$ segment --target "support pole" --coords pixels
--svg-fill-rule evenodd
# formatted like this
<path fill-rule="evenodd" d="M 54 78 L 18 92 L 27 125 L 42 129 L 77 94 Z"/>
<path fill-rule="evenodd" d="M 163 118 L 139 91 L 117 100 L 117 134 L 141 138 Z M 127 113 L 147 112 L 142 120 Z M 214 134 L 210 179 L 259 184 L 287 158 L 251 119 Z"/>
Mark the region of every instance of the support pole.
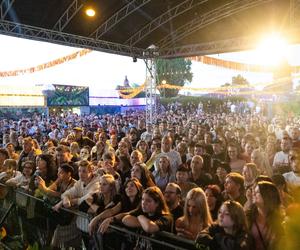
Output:
<path fill-rule="evenodd" d="M 144 55 L 147 59 L 145 59 L 146 69 L 147 67 L 146 82 L 145 88 L 146 98 L 146 123 L 154 124 L 157 120 L 157 113 L 156 86 L 156 72 L 155 59 L 158 55 L 158 51 L 156 46 L 153 45 L 151 46 L 145 50 Z"/>

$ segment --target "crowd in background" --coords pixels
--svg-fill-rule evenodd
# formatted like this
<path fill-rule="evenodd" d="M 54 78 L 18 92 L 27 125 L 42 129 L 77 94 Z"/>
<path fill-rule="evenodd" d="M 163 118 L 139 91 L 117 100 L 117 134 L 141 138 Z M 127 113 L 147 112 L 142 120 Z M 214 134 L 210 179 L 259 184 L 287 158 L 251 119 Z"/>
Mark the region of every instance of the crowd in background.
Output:
<path fill-rule="evenodd" d="M 87 249 L 93 248 L 93 233 L 107 233 L 110 224 L 117 224 L 136 229 L 141 233 L 151 234 L 161 231 L 171 232 L 181 237 L 192 240 L 199 249 L 204 245 L 214 249 L 275 249 L 299 243 L 293 240 L 286 241 L 291 235 L 288 229 L 289 223 L 299 199 L 297 193 L 300 186 L 300 117 L 282 117 L 278 116 L 268 119 L 259 112 L 253 112 L 249 109 L 239 113 L 233 109 L 224 109 L 223 113 L 205 109 L 202 105 L 185 107 L 176 104 L 159 113 L 155 124 L 146 123 L 144 113 L 134 111 L 123 114 L 97 116 L 93 115 L 81 116 L 74 114 L 60 114 L 46 118 L 38 114 L 17 121 L 2 119 L 0 123 L 3 145 L 0 151 L 0 180 L 8 185 L 24 189 L 51 202 L 53 211 L 59 217 L 62 207 L 75 208 L 92 216 L 87 233 L 79 227 L 78 218 L 72 218 L 66 223 L 57 224 L 53 232 L 51 247 L 58 248 L 62 245 L 80 249 L 81 238 Z M 135 241 L 127 248 L 138 247 Z"/>

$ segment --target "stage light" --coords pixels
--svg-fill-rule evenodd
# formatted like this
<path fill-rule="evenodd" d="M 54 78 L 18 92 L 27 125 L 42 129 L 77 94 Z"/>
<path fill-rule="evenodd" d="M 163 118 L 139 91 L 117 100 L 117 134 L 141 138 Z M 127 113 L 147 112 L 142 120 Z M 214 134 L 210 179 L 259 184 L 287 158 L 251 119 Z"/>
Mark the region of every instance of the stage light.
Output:
<path fill-rule="evenodd" d="M 87 16 L 92 17 L 94 17 L 96 13 L 94 9 L 90 7 L 89 7 L 87 8 L 86 8 L 85 12 Z"/>

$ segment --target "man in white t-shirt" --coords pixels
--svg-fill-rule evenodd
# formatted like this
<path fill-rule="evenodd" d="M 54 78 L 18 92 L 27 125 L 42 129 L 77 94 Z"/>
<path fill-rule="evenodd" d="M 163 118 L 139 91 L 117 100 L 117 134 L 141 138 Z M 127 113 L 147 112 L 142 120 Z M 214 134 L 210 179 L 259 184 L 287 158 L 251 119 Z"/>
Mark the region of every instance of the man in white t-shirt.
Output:
<path fill-rule="evenodd" d="M 289 169 L 289 158 L 288 158 L 290 147 L 291 149 L 291 140 L 289 137 L 285 137 L 281 139 L 281 145 L 280 143 L 281 150 L 275 154 L 273 162 L 273 171 L 276 172 L 281 173 L 281 174 L 288 171 Z"/>
<path fill-rule="evenodd" d="M 142 133 L 140 138 L 141 140 L 145 140 L 148 144 L 149 143 L 151 142 L 153 133 L 152 132 L 152 124 L 150 123 L 149 122 L 146 126 L 146 131 Z"/>
<path fill-rule="evenodd" d="M 179 165 L 182 164 L 181 156 L 180 155 L 178 151 L 172 150 L 172 140 L 170 136 L 164 136 L 162 140 L 161 147 L 161 153 L 157 156 L 157 160 L 155 162 L 155 170 L 159 169 L 157 167 L 160 157 L 160 156 L 165 155 L 169 158 L 172 171 L 172 175 L 176 176 L 175 175 Z"/>
<path fill-rule="evenodd" d="M 298 188 L 298 193 L 300 190 L 300 149 L 298 148 L 292 148 L 289 152 L 289 158 L 290 164 L 292 171 L 283 174 L 283 175 L 287 184 L 288 191 L 289 191 L 291 195 L 295 195 L 293 194 Z"/>

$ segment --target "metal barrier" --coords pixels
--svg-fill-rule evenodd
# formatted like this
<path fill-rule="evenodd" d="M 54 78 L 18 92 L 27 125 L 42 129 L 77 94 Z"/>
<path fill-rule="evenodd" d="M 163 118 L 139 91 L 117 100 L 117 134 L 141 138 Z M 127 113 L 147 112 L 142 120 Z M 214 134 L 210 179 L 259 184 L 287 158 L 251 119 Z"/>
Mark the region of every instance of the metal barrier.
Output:
<path fill-rule="evenodd" d="M 38 249 L 46 249 L 51 246 L 51 241 L 59 223 L 56 217 L 51 214 L 51 206 L 47 208 L 47 204 L 44 199 L 38 198 L 22 189 L 16 189 L 0 184 L 3 187 L 10 189 L 0 208 L 6 208 L 4 215 L 0 221 L 0 229 L 3 225 L 5 220 L 8 228 L 12 228 L 14 235 L 20 234 L 18 240 L 22 242 L 28 242 L 33 244 L 31 237 L 39 247 Z M 154 235 L 145 235 L 120 225 L 110 225 L 108 232 L 103 235 L 99 234 L 95 234 L 91 239 L 93 249 L 97 249 L 101 250 L 105 249 L 145 249 L 149 250 L 153 249 L 162 249 L 166 250 L 173 249 L 179 250 L 188 249 L 195 249 L 194 242 L 178 237 L 173 234 L 165 232 L 160 232 Z M 65 213 L 62 219 L 66 219 L 67 215 L 74 216 L 72 224 L 76 220 L 76 227 L 80 229 L 80 237 L 83 236 L 87 237 L 88 228 L 88 224 L 91 218 L 88 214 L 71 209 L 61 208 Z M 58 245 L 58 249 L 85 249 L 81 239 L 76 239 L 80 241 L 80 246 L 71 248 L 65 248 L 69 245 Z M 18 249 L 14 247 L 10 248 L 6 241 L 9 235 L 4 240 L 0 240 L 0 244 L 7 249 Z M 63 234 L 68 232 L 62 231 Z"/>

